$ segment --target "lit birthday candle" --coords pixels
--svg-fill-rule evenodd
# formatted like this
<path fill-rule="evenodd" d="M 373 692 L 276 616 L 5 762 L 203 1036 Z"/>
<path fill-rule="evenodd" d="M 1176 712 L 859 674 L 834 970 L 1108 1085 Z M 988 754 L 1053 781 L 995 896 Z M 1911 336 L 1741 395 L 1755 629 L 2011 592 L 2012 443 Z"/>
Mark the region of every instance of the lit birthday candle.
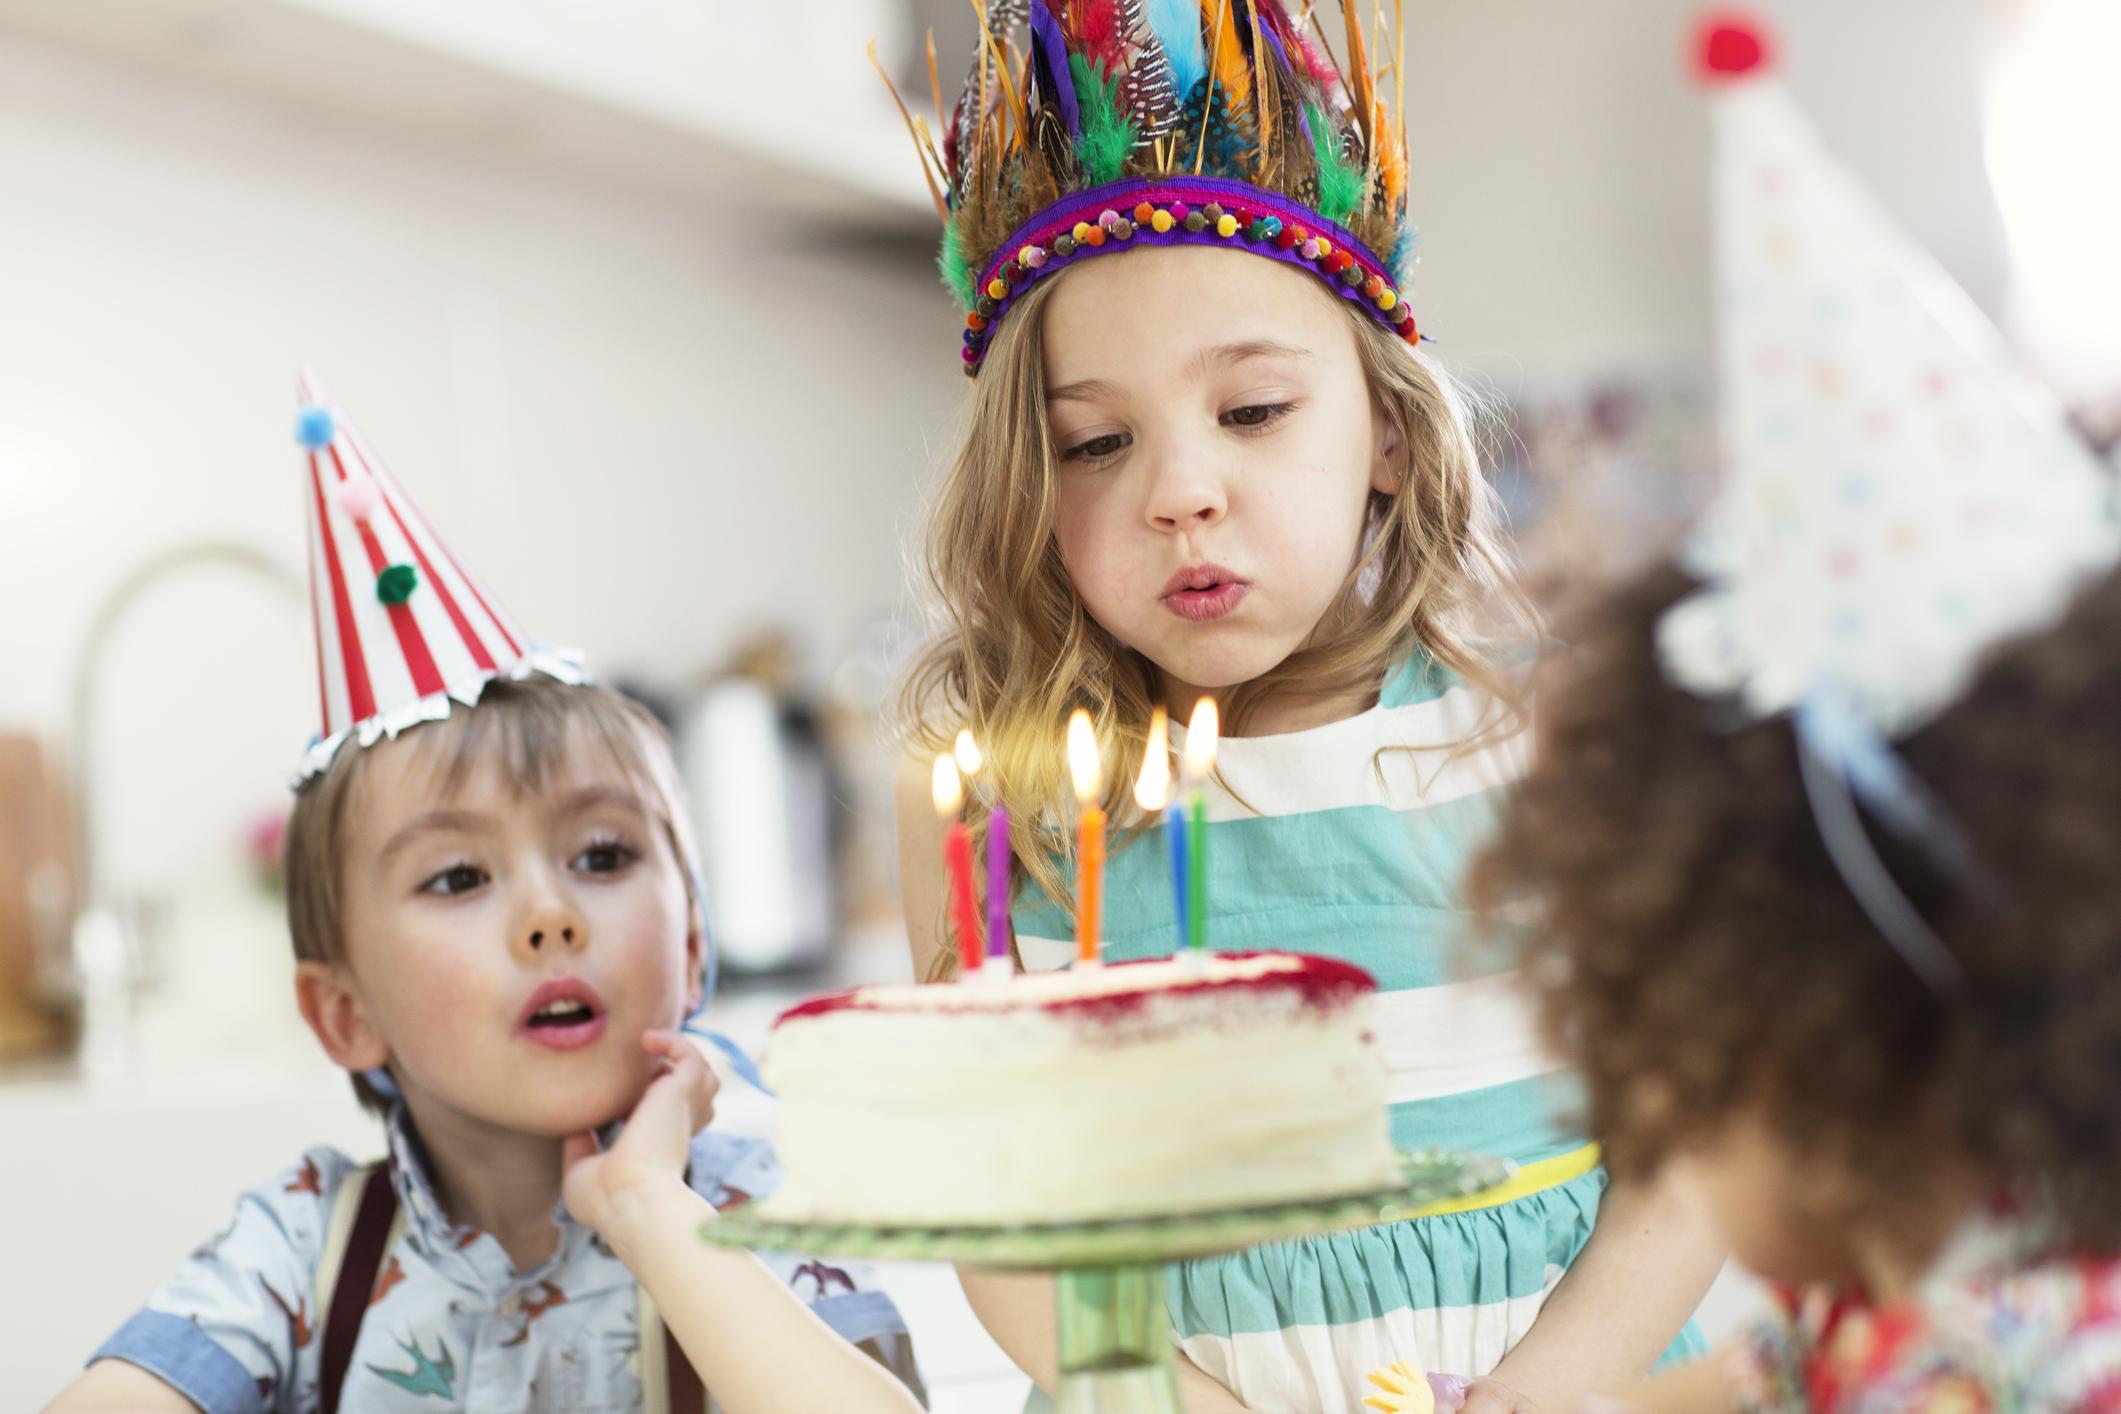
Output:
<path fill-rule="evenodd" d="M 1169 759 L 1168 717 L 1163 707 L 1154 710 L 1134 793 L 1136 802 L 1149 819 L 1161 816 L 1169 849 L 1177 939 L 1175 950 L 1184 947 L 1187 941 L 1187 827 L 1183 805 L 1175 799 Z"/>
<path fill-rule="evenodd" d="M 1188 944 L 1196 950 L 1206 947 L 1205 782 L 1213 772 L 1219 733 L 1219 715 L 1214 699 L 1204 696 L 1198 700 L 1188 725 L 1182 765 L 1183 779 L 1187 789 L 1188 822 L 1186 879 L 1188 892 L 1186 915 Z"/>
<path fill-rule="evenodd" d="M 986 895 L 986 956 L 996 978 L 1008 975 L 1011 842 L 1009 814 L 1000 802 L 998 787 L 989 792 L 990 809 L 986 839 L 987 886 Z M 968 780 L 977 777 L 985 761 L 969 728 L 959 732 L 954 745 L 955 763 Z"/>
<path fill-rule="evenodd" d="M 951 908 L 956 927 L 961 977 L 971 977 L 980 967 L 982 956 L 979 915 L 972 879 L 972 849 L 969 833 L 958 816 L 964 798 L 959 769 L 949 753 L 936 756 L 931 779 L 933 802 L 938 815 L 949 821 L 944 843 L 945 862 L 950 876 Z"/>
<path fill-rule="evenodd" d="M 1101 962 L 1100 931 L 1101 894 L 1105 847 L 1105 814 L 1100 805 L 1101 769 L 1097 740 L 1088 713 L 1079 708 L 1071 715 L 1067 737 L 1067 758 L 1079 806 L 1077 865 L 1078 883 L 1077 912 L 1078 965 L 1096 965 Z"/>

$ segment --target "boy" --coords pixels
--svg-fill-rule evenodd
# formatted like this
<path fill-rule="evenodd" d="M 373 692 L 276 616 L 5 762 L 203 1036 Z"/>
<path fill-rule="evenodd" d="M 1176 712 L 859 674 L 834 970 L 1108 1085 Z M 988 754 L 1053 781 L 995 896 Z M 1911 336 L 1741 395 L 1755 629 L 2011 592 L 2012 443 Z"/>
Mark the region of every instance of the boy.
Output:
<path fill-rule="evenodd" d="M 730 1412 L 794 1407 L 917 1408 L 912 1397 L 852 1341 L 919 1388 L 903 1323 L 885 1295 L 858 1289 L 843 1269 L 788 1261 L 786 1281 L 745 1255 L 708 1251 L 689 1231 L 712 1210 L 766 1192 L 778 1174 L 764 1142 L 693 1132 L 711 1113 L 712 1080 L 674 1031 L 701 1003 L 706 934 L 692 847 L 666 738 L 639 706 L 585 681 L 572 661 L 530 648 L 432 532 L 357 432 L 333 416 L 306 383 L 298 436 L 308 449 L 311 551 L 326 732 L 307 759 L 285 848 L 298 1006 L 321 1044 L 388 1125 L 390 1164 L 368 1171 L 323 1148 L 239 1202 L 236 1216 L 107 1343 L 54 1410 L 553 1409 L 701 1408 L 685 1355 Z M 594 1160 L 593 1132 L 636 1111 L 640 1129 Z M 615 1245 L 670 1310 L 678 1357 Z M 561 1202 L 564 1157 L 580 1170 L 568 1185 L 579 1215 Z M 361 563 L 375 574 L 373 595 L 351 587 Z M 643 1178 L 659 1154 L 671 1182 Z"/>

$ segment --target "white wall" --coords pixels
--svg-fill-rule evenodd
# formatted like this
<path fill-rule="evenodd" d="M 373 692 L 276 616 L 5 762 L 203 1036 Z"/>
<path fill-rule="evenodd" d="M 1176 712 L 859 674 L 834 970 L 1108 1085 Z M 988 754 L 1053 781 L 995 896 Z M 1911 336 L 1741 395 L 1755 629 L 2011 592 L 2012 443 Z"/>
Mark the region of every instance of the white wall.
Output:
<path fill-rule="evenodd" d="M 62 730 L 70 675 L 93 604 L 134 564 L 164 546 L 201 537 L 247 542 L 300 569 L 303 522 L 291 428 L 294 367 L 308 361 L 488 585 L 535 634 L 588 648 L 603 671 L 682 680 L 750 624 L 793 622 L 826 654 L 900 598 L 900 540 L 933 440 L 946 440 L 961 395 L 954 318 L 924 264 L 803 247 L 732 199 L 714 215 L 637 191 L 369 138 L 0 38 L 0 725 Z M 275 797 L 316 712 L 306 610 L 225 573 L 199 572 L 146 605 L 117 640 L 107 672 L 105 806 L 127 875 L 166 884 L 221 868 L 242 814 Z"/>
<path fill-rule="evenodd" d="M 1513 387 L 1517 370 L 1539 376 L 1700 361 L 1710 349 L 1706 106 L 1691 80 L 1686 48 L 1700 0 L 1638 0 L 1593 4 L 1495 0 L 1408 4 L 1411 209 L 1426 235 L 1413 305 L 1443 355 L 1493 370 Z M 1978 91 L 1998 12 L 2014 0 L 1761 0 L 1778 34 L 1781 68 L 1829 143 L 1984 307 L 2002 309 L 2008 284 L 2003 243 L 1981 158 Z"/>

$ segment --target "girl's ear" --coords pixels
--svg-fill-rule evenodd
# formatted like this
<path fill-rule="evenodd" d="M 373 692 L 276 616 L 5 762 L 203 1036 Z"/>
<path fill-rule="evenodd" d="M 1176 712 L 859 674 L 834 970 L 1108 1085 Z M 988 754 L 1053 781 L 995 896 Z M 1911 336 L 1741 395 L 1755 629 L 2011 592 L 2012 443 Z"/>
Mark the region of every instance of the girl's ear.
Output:
<path fill-rule="evenodd" d="M 298 1008 L 320 1044 L 334 1062 L 356 1074 L 384 1066 L 390 1058 L 390 1047 L 367 1015 L 365 1004 L 352 977 L 343 966 L 311 960 L 298 963 L 295 979 Z"/>
<path fill-rule="evenodd" d="M 1406 435 L 1396 419 L 1380 409 L 1375 415 L 1375 451 L 1370 481 L 1373 490 L 1388 495 L 1397 493 L 1403 485 L 1408 471 L 1408 444 Z"/>

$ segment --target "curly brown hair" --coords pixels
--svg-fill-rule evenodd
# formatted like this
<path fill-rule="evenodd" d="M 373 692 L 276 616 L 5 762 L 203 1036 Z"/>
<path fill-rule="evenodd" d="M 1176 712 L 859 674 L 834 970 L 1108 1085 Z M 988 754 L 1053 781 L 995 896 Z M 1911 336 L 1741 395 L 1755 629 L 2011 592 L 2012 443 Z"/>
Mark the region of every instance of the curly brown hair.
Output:
<path fill-rule="evenodd" d="M 1706 702 L 1667 682 L 1655 648 L 1659 617 L 1695 584 L 1668 563 L 1629 582 L 1579 618 L 1536 689 L 1539 752 L 1488 853 L 1474 866 L 1473 893 L 1489 909 L 1532 897 L 1541 925 L 1517 940 L 1550 1037 L 1578 1066 L 1614 1172 L 1647 1174 L 1743 1112 L 1763 1120 L 1794 1154 L 1832 1169 L 1843 1216 L 1877 1218 L 1944 1164 L 1999 1190 L 2044 1193 L 2066 1242 L 2105 1249 L 2121 1238 L 2121 867 L 2121 575 L 2091 586 L 2057 627 L 1996 651 L 1962 699 L 1898 746 L 1906 763 L 1941 798 L 2006 896 L 1986 904 L 1874 822 L 1870 832 L 1897 881 L 1965 971 L 1964 987 L 1934 995 L 1868 921 L 1831 863 L 1807 803 L 1789 720 L 1746 721 L 1730 703 Z"/>

